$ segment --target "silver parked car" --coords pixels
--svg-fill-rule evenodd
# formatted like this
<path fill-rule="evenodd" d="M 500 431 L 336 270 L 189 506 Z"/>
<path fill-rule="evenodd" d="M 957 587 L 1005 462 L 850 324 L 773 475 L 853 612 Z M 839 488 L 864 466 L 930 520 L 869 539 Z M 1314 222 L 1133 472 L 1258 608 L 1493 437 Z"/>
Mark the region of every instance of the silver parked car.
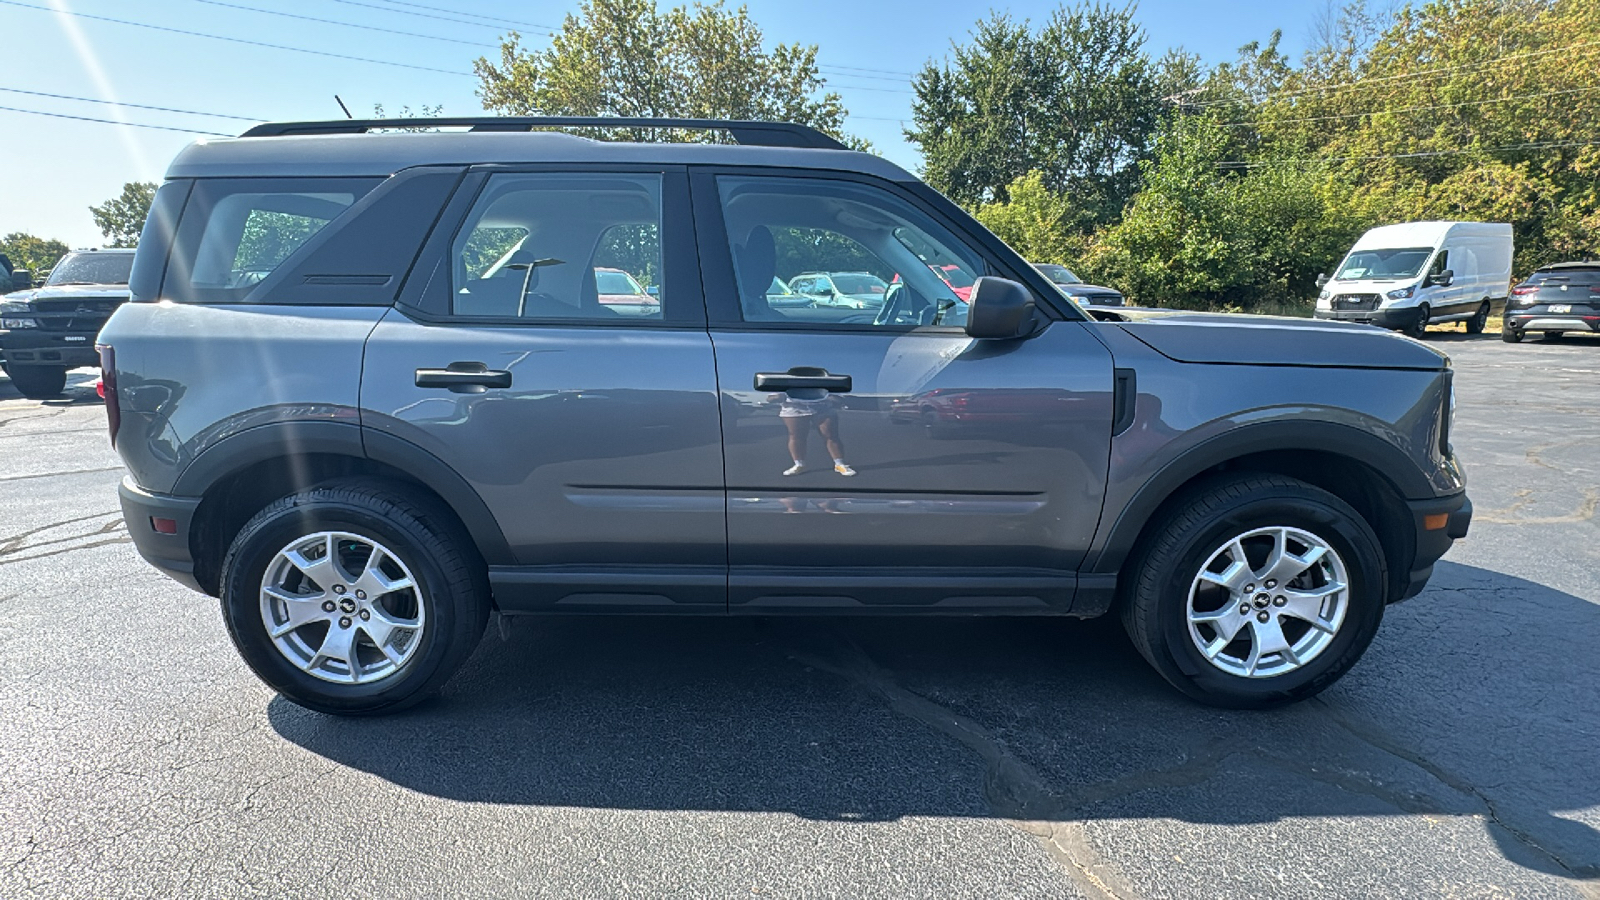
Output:
<path fill-rule="evenodd" d="M 528 118 L 340 121 L 267 125 L 183 150 L 154 199 L 124 304 L 101 333 L 99 347 L 112 439 L 129 472 L 119 491 L 129 535 L 145 560 L 215 598 L 238 652 L 269 686 L 308 708 L 349 715 L 398 710 L 437 689 L 469 657 L 492 609 L 506 615 L 1119 615 L 1139 652 L 1176 688 L 1207 704 L 1260 707 L 1307 698 L 1334 682 L 1364 653 L 1388 605 L 1416 594 L 1471 518 L 1461 469 L 1451 449 L 1452 375 L 1447 356 L 1414 340 L 1342 323 L 1082 310 L 965 212 L 897 166 L 801 126 L 729 121 Z M 773 304 L 778 271 L 827 271 L 842 247 L 856 247 L 897 278 L 868 309 Z M 599 142 L 549 130 L 571 126 L 720 128 L 734 144 Z M 596 271 L 659 272 L 658 306 L 622 312 L 602 301 Z M 964 301 L 942 274 L 952 266 L 975 278 Z"/>

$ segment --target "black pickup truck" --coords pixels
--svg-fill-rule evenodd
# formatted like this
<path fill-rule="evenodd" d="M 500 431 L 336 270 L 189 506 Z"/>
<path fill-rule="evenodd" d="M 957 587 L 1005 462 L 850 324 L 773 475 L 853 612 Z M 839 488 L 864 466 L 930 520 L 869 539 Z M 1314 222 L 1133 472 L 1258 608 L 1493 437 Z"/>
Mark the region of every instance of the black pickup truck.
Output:
<path fill-rule="evenodd" d="M 128 280 L 135 252 L 130 249 L 92 249 L 71 252 L 58 263 L 42 286 L 0 297 L 0 360 L 14 387 L 28 399 L 49 399 L 62 394 L 68 369 L 99 365 L 94 340 L 112 312 L 129 298 Z"/>

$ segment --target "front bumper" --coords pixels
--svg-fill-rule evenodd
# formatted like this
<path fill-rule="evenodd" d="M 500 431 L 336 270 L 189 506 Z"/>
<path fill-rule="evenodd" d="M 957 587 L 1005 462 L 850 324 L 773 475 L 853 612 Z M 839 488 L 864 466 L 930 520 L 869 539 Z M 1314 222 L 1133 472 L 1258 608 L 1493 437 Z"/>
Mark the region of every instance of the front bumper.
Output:
<path fill-rule="evenodd" d="M 95 335 L 68 334 L 31 329 L 0 330 L 0 354 L 9 366 L 30 365 L 71 368 L 97 366 L 99 362 L 94 346 Z"/>
<path fill-rule="evenodd" d="M 1421 307 L 1402 307 L 1400 308 L 1365 310 L 1332 310 L 1318 309 L 1314 311 L 1314 318 L 1328 320 L 1364 323 L 1394 330 L 1403 330 L 1413 325 L 1421 315 Z"/>
<path fill-rule="evenodd" d="M 1464 492 L 1449 497 L 1408 502 L 1416 534 L 1415 553 L 1404 591 L 1398 599 L 1407 599 L 1421 592 L 1431 577 L 1435 564 L 1450 548 L 1455 540 L 1465 538 L 1469 530 L 1472 513 L 1471 503 Z"/>
<path fill-rule="evenodd" d="M 126 477 L 119 486 L 119 496 L 127 530 L 138 552 L 145 560 L 170 577 L 195 590 L 202 590 L 195 579 L 193 558 L 190 548 L 189 536 L 194 513 L 200 502 L 197 498 L 176 497 L 144 491 Z M 164 533 L 156 529 L 157 519 L 174 522 L 173 533 Z"/>

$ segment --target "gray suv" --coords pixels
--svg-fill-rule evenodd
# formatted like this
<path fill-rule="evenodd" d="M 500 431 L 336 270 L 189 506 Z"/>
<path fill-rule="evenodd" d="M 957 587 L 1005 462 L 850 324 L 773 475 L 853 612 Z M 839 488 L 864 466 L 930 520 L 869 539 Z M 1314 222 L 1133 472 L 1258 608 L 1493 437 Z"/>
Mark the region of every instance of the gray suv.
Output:
<path fill-rule="evenodd" d="M 299 705 L 342 715 L 397 710 L 441 686 L 479 641 L 489 615 L 1120 615 L 1138 649 L 1176 688 L 1205 703 L 1254 708 L 1310 697 L 1345 673 L 1369 644 L 1386 605 L 1418 593 L 1471 514 L 1451 444 L 1452 374 L 1447 357 L 1405 337 L 1343 323 L 1104 311 L 1093 321 L 966 213 L 898 167 L 798 125 L 721 121 L 528 118 L 351 121 L 271 125 L 183 150 L 154 200 L 124 304 L 100 335 L 112 440 L 129 470 L 120 492 L 128 529 L 143 557 L 182 582 L 217 598 L 237 649 L 265 682 Z M 773 277 L 866 270 L 889 284 L 881 306 L 865 310 L 772 304 Z M 550 129 L 613 126 L 720 130 L 726 143 L 608 143 Z M 595 269 L 617 269 L 658 288 L 659 308 L 624 316 L 599 300 Z M 952 266 L 975 279 L 964 301 L 945 280 Z"/>

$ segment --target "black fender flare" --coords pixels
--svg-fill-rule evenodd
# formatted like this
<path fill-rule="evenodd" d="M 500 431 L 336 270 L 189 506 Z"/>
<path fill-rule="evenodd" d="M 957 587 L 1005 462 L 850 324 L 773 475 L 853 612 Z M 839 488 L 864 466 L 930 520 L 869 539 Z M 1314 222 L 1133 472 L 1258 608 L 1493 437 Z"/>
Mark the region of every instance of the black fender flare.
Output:
<path fill-rule="evenodd" d="M 1219 465 L 1244 456 L 1271 451 L 1311 451 L 1336 454 L 1369 466 L 1385 478 L 1402 499 L 1434 498 L 1436 494 L 1426 476 L 1406 453 L 1382 437 L 1352 426 L 1337 423 L 1280 420 L 1243 425 L 1204 440 L 1172 459 L 1140 486 L 1090 556 L 1094 561 L 1083 570 L 1089 573 L 1111 574 L 1118 573 L 1156 510 L 1189 480 Z"/>
<path fill-rule="evenodd" d="M 467 481 L 436 456 L 406 440 L 350 422 L 314 421 L 285 421 L 254 426 L 216 442 L 198 455 L 173 484 L 172 495 L 202 498 L 213 485 L 260 462 L 306 454 L 321 454 L 369 460 L 389 466 L 431 490 L 451 508 L 470 534 L 484 560 L 491 565 L 515 564 L 508 542 L 488 506 Z"/>

